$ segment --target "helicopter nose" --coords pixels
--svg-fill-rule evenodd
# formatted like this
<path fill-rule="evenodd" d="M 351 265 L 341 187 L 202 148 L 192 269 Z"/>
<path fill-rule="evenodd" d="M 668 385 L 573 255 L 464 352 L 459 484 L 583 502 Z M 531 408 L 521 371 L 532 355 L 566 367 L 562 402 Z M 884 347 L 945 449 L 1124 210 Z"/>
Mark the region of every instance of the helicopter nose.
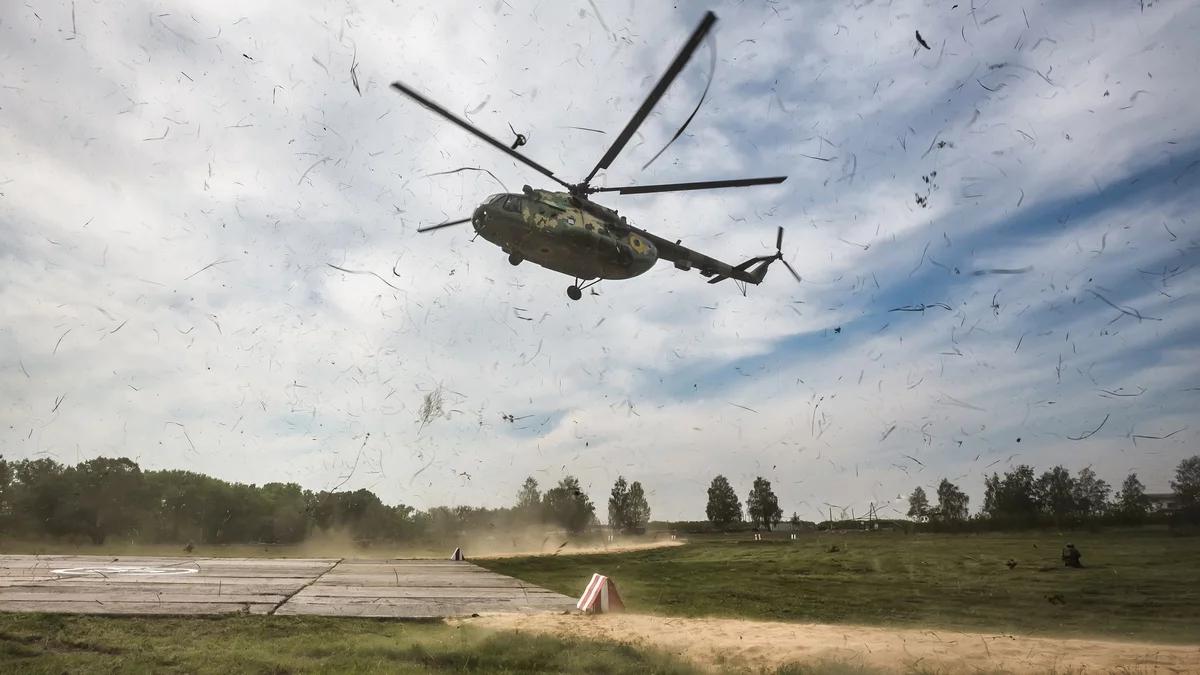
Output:
<path fill-rule="evenodd" d="M 472 224 L 475 230 L 479 231 L 484 228 L 488 215 L 488 211 L 486 206 L 480 206 L 475 209 L 472 218 Z"/>

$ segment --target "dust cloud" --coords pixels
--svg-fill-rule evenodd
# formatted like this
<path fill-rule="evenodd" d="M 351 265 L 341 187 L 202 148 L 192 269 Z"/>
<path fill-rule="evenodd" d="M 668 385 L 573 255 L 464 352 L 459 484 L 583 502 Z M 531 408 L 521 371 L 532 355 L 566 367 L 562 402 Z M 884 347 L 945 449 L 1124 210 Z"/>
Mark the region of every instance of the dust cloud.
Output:
<path fill-rule="evenodd" d="M 275 555 L 285 555 L 390 559 L 395 558 L 448 558 L 456 548 L 461 548 L 466 558 L 499 558 L 540 555 L 567 555 L 623 552 L 642 549 L 681 545 L 682 541 L 663 538 L 641 537 L 617 538 L 611 541 L 601 536 L 576 536 L 542 526 L 525 526 L 505 530 L 465 531 L 456 535 L 446 535 L 407 543 L 356 541 L 343 531 L 323 531 L 315 533 L 291 551 L 284 552 L 277 549 Z"/>
<path fill-rule="evenodd" d="M 467 558 L 495 558 L 540 555 L 568 555 L 622 552 L 679 545 L 684 541 L 650 537 L 626 537 L 610 541 L 600 536 L 585 537 L 573 536 L 552 528 L 529 526 L 505 530 L 465 531 L 456 535 L 444 535 L 404 541 L 370 541 L 357 538 L 346 528 L 316 530 L 300 542 L 292 544 L 202 544 L 150 543 L 112 539 L 100 545 L 80 541 L 58 540 L 7 540 L 0 543 L 0 554 L 89 555 L 139 556 L 143 557 L 294 558 L 415 559 L 448 559 L 456 548 L 461 548 Z"/>

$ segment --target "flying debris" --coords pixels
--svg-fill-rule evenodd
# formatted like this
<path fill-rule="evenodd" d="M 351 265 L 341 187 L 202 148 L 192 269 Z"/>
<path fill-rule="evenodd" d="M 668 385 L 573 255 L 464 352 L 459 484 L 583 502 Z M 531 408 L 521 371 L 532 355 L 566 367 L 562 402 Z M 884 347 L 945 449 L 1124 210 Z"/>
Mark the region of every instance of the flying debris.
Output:
<path fill-rule="evenodd" d="M 580 183 L 567 183 L 542 165 L 516 151 L 527 139 L 510 125 L 516 139 L 510 147 L 401 82 L 393 82 L 392 87 L 452 123 L 563 187 L 565 191 L 538 190 L 525 185 L 521 194 L 503 193 L 489 196 L 470 216 L 421 228 L 417 232 L 428 232 L 469 222 L 481 237 L 501 248 L 514 266 L 526 260 L 574 278 L 566 293 L 573 301 L 582 298 L 582 291 L 604 279 L 628 279 L 649 271 L 660 258 L 685 271 L 695 268 L 713 284 L 729 278 L 744 284 L 761 284 L 771 263 L 779 259 L 798 282 L 802 277 L 782 258 L 782 228 L 778 229 L 775 252 L 731 265 L 636 227 L 616 211 L 591 202 L 590 195 L 604 191 L 628 195 L 769 185 L 785 182 L 786 176 L 611 187 L 595 187 L 590 184 L 600 170 L 607 170 L 687 63 L 717 20 L 713 12 L 708 12 L 636 113 L 588 175 Z"/>
<path fill-rule="evenodd" d="M 524 135 L 518 132 L 509 123 L 510 129 L 515 136 L 515 139 L 510 147 L 510 149 L 514 150 L 527 144 L 527 137 Z"/>

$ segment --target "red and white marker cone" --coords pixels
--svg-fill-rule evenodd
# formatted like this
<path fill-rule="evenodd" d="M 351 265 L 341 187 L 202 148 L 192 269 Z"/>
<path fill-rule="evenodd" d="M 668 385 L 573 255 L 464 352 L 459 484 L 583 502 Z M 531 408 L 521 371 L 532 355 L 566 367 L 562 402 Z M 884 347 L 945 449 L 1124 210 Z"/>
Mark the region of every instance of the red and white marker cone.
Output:
<path fill-rule="evenodd" d="M 607 577 L 595 573 L 577 604 L 577 608 L 587 613 L 602 613 L 619 612 L 625 610 L 624 605 L 614 583 Z"/>

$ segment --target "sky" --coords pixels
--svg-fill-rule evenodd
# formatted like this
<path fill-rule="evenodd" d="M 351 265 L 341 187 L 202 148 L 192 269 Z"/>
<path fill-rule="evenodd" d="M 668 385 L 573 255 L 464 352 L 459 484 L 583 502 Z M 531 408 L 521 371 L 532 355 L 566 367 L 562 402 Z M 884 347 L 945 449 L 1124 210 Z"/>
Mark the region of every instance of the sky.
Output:
<path fill-rule="evenodd" d="M 708 482 L 723 473 L 744 496 L 757 475 L 770 479 L 787 515 L 899 514 L 911 489 L 952 479 L 980 506 L 984 475 L 1019 465 L 1090 467 L 1116 487 L 1134 471 L 1151 492 L 1167 491 L 1177 462 L 1200 451 L 1200 77 L 1200 3 L 1190 2 L 622 2 L 117 2 L 4 2 L 0 14 L 0 455 L 74 462 L 98 456 L 131 456 L 145 469 L 187 469 L 242 483 L 296 482 L 309 489 L 372 489 L 390 504 L 509 506 L 526 475 L 545 487 L 574 474 L 601 508 L 617 475 L 644 483 L 654 519 L 703 519 Z M 635 111 L 707 9 L 719 16 L 714 32 L 598 185 L 788 175 L 781 186 L 597 198 L 643 228 L 731 263 L 773 252 L 776 227 L 786 228 L 782 253 L 803 278 L 799 284 L 779 266 L 747 292 L 662 263 L 638 279 L 602 282 L 577 303 L 565 296 L 571 279 L 528 263 L 512 268 L 505 254 L 464 227 L 418 235 L 417 227 L 467 215 L 488 195 L 549 182 L 389 88 L 399 79 L 504 141 L 526 134 L 524 153 L 570 182 L 585 176 Z M 696 106 L 711 72 L 712 86 L 685 134 L 643 169 Z"/>

